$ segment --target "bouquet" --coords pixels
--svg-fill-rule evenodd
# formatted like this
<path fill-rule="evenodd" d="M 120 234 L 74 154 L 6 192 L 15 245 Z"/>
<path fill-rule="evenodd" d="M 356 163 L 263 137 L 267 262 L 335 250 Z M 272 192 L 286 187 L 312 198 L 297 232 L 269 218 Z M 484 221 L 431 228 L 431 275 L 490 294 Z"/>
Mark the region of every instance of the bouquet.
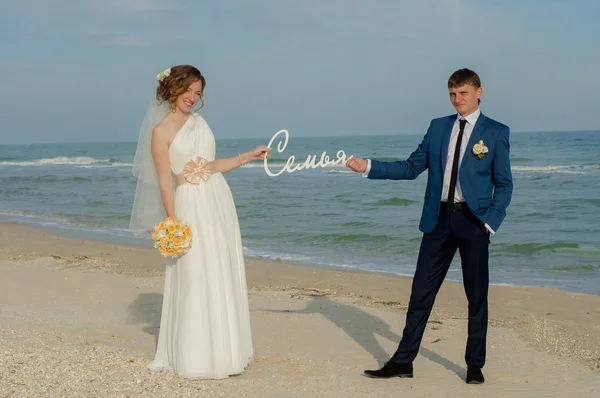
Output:
<path fill-rule="evenodd" d="M 192 232 L 189 224 L 168 216 L 165 220 L 156 225 L 155 229 L 152 235 L 154 242 L 154 247 L 160 252 L 162 256 L 172 258 L 177 258 L 182 256 L 188 252 L 192 245 Z"/>

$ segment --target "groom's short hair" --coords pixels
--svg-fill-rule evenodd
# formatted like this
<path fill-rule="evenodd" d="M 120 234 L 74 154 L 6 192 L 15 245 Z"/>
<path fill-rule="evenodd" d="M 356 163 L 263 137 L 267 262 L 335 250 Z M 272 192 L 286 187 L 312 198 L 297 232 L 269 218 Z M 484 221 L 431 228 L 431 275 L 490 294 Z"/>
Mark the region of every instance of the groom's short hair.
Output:
<path fill-rule="evenodd" d="M 476 88 L 481 88 L 481 82 L 479 77 L 476 72 L 465 68 L 455 71 L 448 80 L 448 88 L 453 88 L 462 86 L 466 84 L 470 84 Z"/>
<path fill-rule="evenodd" d="M 462 86 L 468 84 L 476 88 L 481 88 L 481 81 L 477 73 L 467 68 L 463 68 L 456 71 L 449 77 L 448 82 L 448 88 L 454 88 Z M 479 99 L 479 103 L 481 102 Z"/>

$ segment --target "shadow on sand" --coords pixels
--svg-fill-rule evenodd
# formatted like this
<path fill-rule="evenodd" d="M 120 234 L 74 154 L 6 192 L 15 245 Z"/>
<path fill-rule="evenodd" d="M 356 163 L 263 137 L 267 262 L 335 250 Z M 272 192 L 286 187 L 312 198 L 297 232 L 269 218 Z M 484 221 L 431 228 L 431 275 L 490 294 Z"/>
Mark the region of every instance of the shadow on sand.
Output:
<path fill-rule="evenodd" d="M 375 316 L 357 307 L 333 301 L 328 296 L 313 296 L 304 310 L 262 310 L 267 312 L 305 314 L 321 314 L 352 338 L 355 342 L 372 355 L 381 367 L 392 356 L 386 352 L 376 339 L 377 334 L 395 343 L 399 343 L 401 336 L 392 331 L 387 323 Z M 432 351 L 421 346 L 419 353 L 428 359 L 444 367 L 463 379 L 467 371 L 463 367 Z"/>

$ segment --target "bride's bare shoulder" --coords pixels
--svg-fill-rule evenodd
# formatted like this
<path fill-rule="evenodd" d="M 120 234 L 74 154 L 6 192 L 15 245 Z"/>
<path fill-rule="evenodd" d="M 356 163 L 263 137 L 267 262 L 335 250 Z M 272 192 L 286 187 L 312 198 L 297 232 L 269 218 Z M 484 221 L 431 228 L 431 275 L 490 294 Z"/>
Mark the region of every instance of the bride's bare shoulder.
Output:
<path fill-rule="evenodd" d="M 176 124 L 168 115 L 164 118 L 152 129 L 153 137 L 155 137 L 169 141 L 171 137 L 176 131 Z"/>

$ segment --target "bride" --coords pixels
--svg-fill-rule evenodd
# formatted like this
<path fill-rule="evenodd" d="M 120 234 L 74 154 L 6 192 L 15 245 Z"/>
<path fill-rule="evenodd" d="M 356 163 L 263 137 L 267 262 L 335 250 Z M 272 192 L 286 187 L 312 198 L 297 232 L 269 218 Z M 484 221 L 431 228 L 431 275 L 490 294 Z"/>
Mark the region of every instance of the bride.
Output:
<path fill-rule="evenodd" d="M 205 79 L 197 68 L 189 65 L 179 65 L 159 73 L 155 100 L 151 105 L 142 124 L 133 169 L 138 180 L 129 228 L 138 234 L 150 231 L 167 216 L 189 223 L 192 229 L 192 248 L 184 256 L 167 262 L 159 337 L 154 360 L 148 365 L 151 369 L 172 371 L 184 378 L 219 379 L 242 373 L 251 360 L 253 355 L 244 262 L 239 225 L 235 206 L 230 189 L 223 175 L 250 161 L 262 159 L 270 154 L 270 148 L 262 146 L 230 158 L 215 159 L 215 139 L 206 121 L 192 109 L 200 102 L 203 107 L 203 91 L 206 85 Z"/>

